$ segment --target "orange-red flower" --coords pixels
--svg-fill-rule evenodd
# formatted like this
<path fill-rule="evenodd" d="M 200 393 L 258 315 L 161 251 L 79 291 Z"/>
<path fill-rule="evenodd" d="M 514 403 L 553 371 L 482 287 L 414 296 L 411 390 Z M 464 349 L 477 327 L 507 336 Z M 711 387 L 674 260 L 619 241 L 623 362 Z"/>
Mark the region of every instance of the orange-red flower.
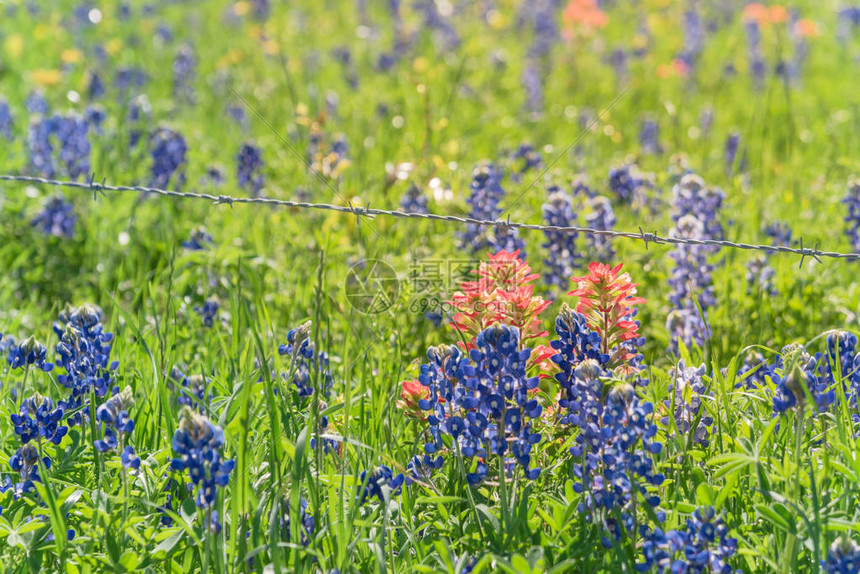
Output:
<path fill-rule="evenodd" d="M 601 11 L 597 4 L 597 0 L 570 0 L 563 14 L 563 20 L 566 28 L 572 28 L 576 27 L 588 30 L 604 27 L 608 24 L 608 16 L 605 12 Z"/>
<path fill-rule="evenodd" d="M 570 278 L 578 287 L 568 294 L 579 297 L 575 310 L 585 316 L 589 328 L 599 334 L 601 338 L 602 352 L 610 355 L 612 364 L 617 365 L 634 357 L 636 355 L 621 344 L 638 337 L 638 324 L 631 319 L 635 312 L 635 305 L 646 302 L 643 298 L 636 296 L 636 284 L 631 282 L 629 274 L 620 272 L 622 264 L 612 267 L 606 264 L 592 262 L 589 266 L 589 275 Z"/>
<path fill-rule="evenodd" d="M 454 294 L 449 302 L 457 311 L 453 317 L 452 326 L 467 339 L 467 346 L 471 348 L 471 341 L 484 329 L 498 323 L 519 328 L 522 342 L 547 335 L 546 331 L 541 330 L 539 315 L 551 304 L 540 296 L 534 295 L 531 283 L 540 276 L 536 273 L 532 273 L 529 264 L 519 258 L 519 251 L 509 252 L 504 250 L 494 254 L 488 254 L 489 261 L 482 262 L 477 270 L 478 280 L 461 283 L 461 291 Z"/>
<path fill-rule="evenodd" d="M 423 385 L 417 380 L 404 381 L 400 384 L 402 388 L 400 398 L 397 402 L 397 406 L 403 410 L 405 414 L 423 419 L 425 416 L 417 404 L 420 399 L 428 399 L 430 395 L 428 388 Z"/>

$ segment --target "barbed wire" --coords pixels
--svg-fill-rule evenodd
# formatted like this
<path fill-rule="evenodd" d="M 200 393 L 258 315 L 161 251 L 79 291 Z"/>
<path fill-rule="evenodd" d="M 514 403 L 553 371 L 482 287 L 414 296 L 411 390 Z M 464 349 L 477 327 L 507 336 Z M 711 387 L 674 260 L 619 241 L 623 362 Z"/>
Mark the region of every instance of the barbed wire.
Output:
<path fill-rule="evenodd" d="M 262 197 L 240 197 L 194 192 L 183 192 L 143 186 L 115 186 L 97 182 L 93 175 L 88 182 L 67 181 L 30 176 L 0 174 L 0 181 L 19 182 L 91 190 L 95 196 L 105 191 L 147 193 L 173 198 L 205 200 L 217 205 L 258 204 L 293 208 L 323 210 L 354 214 L 359 221 L 361 217 L 371 218 L 382 216 L 419 220 L 443 221 L 469 225 L 583 234 L 623 238 L 644 241 L 647 250 L 648 244 L 700 245 L 778 253 L 801 255 L 800 267 L 808 256 L 822 263 L 822 257 L 837 259 L 854 260 L 860 259 L 860 253 L 848 253 L 820 250 L 817 242 L 813 248 L 804 247 L 802 236 L 798 248 L 776 245 L 738 243 L 726 240 L 684 238 L 659 235 L 656 231 L 647 233 L 640 225 L 638 232 L 597 229 L 578 226 L 557 226 L 516 222 L 509 219 L 484 220 L 458 216 L 429 213 L 417 213 L 357 206 L 350 203 L 342 205 L 296 201 Z"/>

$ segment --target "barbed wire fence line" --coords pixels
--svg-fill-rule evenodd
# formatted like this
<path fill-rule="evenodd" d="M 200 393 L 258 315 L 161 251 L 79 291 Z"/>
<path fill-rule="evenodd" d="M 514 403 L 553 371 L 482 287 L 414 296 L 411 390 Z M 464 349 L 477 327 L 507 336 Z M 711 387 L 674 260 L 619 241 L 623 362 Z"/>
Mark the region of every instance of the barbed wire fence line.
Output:
<path fill-rule="evenodd" d="M 91 191 L 95 198 L 106 191 L 144 193 L 183 199 L 206 200 L 215 205 L 256 204 L 302 209 L 323 210 L 354 214 L 359 222 L 363 216 L 371 219 L 378 216 L 419 220 L 442 221 L 460 224 L 567 233 L 577 233 L 630 239 L 644 242 L 647 249 L 649 243 L 662 244 L 704 245 L 728 248 L 800 255 L 800 267 L 808 256 L 822 263 L 822 258 L 860 260 L 860 253 L 848 253 L 820 250 L 817 242 L 813 248 L 804 247 L 802 236 L 796 249 L 788 246 L 739 243 L 725 240 L 680 238 L 660 235 L 656 232 L 647 232 L 640 226 L 638 232 L 596 229 L 578 226 L 556 226 L 518 222 L 507 219 L 483 220 L 460 216 L 429 213 L 417 213 L 357 206 L 350 203 L 342 205 L 296 201 L 262 197 L 241 197 L 194 192 L 183 192 L 143 186 L 117 186 L 96 182 L 94 176 L 85 182 L 50 179 L 32 176 L 0 174 L 0 181 L 36 184 L 81 189 Z"/>

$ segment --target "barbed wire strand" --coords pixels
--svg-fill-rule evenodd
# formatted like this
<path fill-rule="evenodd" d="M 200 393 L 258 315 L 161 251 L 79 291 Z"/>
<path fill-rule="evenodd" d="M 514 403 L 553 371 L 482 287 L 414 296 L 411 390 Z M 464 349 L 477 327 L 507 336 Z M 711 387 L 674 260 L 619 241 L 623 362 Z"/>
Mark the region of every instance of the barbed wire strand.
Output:
<path fill-rule="evenodd" d="M 624 238 L 643 241 L 647 250 L 648 244 L 701 245 L 776 253 L 787 253 L 801 256 L 801 267 L 806 257 L 811 257 L 821 263 L 822 257 L 849 260 L 860 260 L 860 253 L 846 253 L 820 250 L 817 243 L 814 248 L 804 247 L 801 239 L 799 249 L 786 246 L 740 243 L 724 240 L 683 238 L 659 235 L 655 232 L 646 232 L 640 227 L 638 232 L 607 230 L 576 226 L 556 226 L 516 222 L 509 219 L 485 220 L 449 215 L 407 212 L 349 205 L 339 205 L 296 201 L 262 197 L 240 197 L 193 192 L 184 192 L 141 186 L 115 186 L 97 182 L 94 176 L 87 182 L 66 181 L 30 176 L 0 174 L 0 181 L 19 182 L 90 190 L 95 195 L 105 191 L 147 193 L 173 198 L 205 200 L 217 205 L 258 204 L 303 209 L 326 210 L 371 218 L 381 216 L 421 220 L 443 221 L 471 225 L 582 234 Z"/>

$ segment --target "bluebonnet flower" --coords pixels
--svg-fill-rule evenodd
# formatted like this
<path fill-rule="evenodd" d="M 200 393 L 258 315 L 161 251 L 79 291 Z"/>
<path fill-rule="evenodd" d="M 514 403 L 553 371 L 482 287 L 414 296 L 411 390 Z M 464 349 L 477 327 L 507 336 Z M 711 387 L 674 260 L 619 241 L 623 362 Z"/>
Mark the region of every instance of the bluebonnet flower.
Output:
<path fill-rule="evenodd" d="M 256 20 L 262 22 L 268 19 L 271 9 L 271 4 L 270 0 L 251 0 L 251 13 Z"/>
<path fill-rule="evenodd" d="M 197 251 L 204 250 L 212 246 L 214 240 L 205 227 L 200 226 L 194 228 L 190 233 L 189 238 L 182 243 L 182 246 L 186 249 L 193 251 Z"/>
<path fill-rule="evenodd" d="M 428 351 L 429 363 L 422 365 L 419 382 L 429 389 L 429 398 L 421 398 L 418 403 L 419 408 L 428 412 L 427 420 L 429 441 L 425 445 L 425 453 L 432 456 L 449 449 L 441 437 L 448 436 L 456 443 L 456 452 L 469 459 L 477 458 L 475 469 L 466 476 L 471 485 L 481 484 L 488 474 L 490 456 L 505 457 L 505 465 L 512 473 L 515 465 L 521 466 L 527 479 L 534 480 L 539 476 L 541 469 L 532 465 L 531 450 L 543 437 L 533 430 L 533 420 L 541 416 L 542 408 L 530 391 L 537 388 L 538 377 L 527 378 L 525 368 L 532 349 L 519 349 L 520 335 L 516 328 L 503 325 L 496 325 L 482 330 L 475 339 L 473 348 L 467 357 L 455 346 L 431 347 Z"/>
<path fill-rule="evenodd" d="M 88 139 L 88 124 L 82 115 L 72 113 L 65 116 L 38 117 L 31 122 L 28 137 L 28 144 L 31 168 L 45 177 L 54 177 L 57 172 L 54 155 L 55 143 L 59 146 L 58 160 L 60 165 L 69 176 L 75 179 L 82 175 L 87 176 L 90 171 L 90 145 Z"/>
<path fill-rule="evenodd" d="M 171 181 L 176 189 L 181 188 L 185 181 L 184 167 L 186 162 L 187 145 L 183 136 L 177 132 L 161 126 L 151 135 L 151 150 L 152 164 L 150 172 L 150 187 L 166 188 Z"/>
<path fill-rule="evenodd" d="M 96 409 L 96 419 L 103 425 L 104 438 L 93 441 L 95 449 L 102 453 L 119 448 L 123 449 L 125 435 L 130 435 L 134 429 L 134 421 L 130 418 L 129 411 L 134 402 L 133 394 L 130 387 L 126 386 L 124 390 L 115 394 Z M 134 448 L 128 447 L 132 450 L 125 449 L 123 453 L 124 457 L 123 462 L 125 467 L 125 454 L 134 455 Z M 139 466 L 139 459 L 135 459 L 138 466 Z"/>
<path fill-rule="evenodd" d="M 127 68 L 120 68 L 115 75 L 115 85 L 120 94 L 123 99 L 129 95 L 134 89 L 143 87 L 148 79 L 146 72 L 138 68 Z"/>
<path fill-rule="evenodd" d="M 151 117 L 151 107 L 148 100 L 145 96 L 139 96 L 129 100 L 127 115 L 127 122 L 129 126 L 129 148 L 132 150 L 137 147 L 142 135 L 141 124 L 145 124 Z"/>
<path fill-rule="evenodd" d="M 839 9 L 837 13 L 837 17 L 836 36 L 841 44 L 846 44 L 857 30 L 860 26 L 860 5 L 854 5 L 852 6 L 844 6 Z"/>
<path fill-rule="evenodd" d="M 160 23 L 156 29 L 156 37 L 166 44 L 172 42 L 173 38 L 173 34 L 169 27 L 163 23 Z M 176 64 L 176 59 L 174 62 L 174 67 Z M 178 55 L 177 58 L 178 61 Z"/>
<path fill-rule="evenodd" d="M 648 196 L 655 188 L 653 174 L 642 172 L 634 163 L 626 163 L 616 168 L 610 169 L 609 174 L 609 188 L 619 199 L 623 204 L 630 205 L 637 211 L 655 202 Z"/>
<path fill-rule="evenodd" d="M 753 288 L 759 289 L 762 294 L 773 296 L 779 295 L 774 283 L 775 271 L 768 263 L 768 259 L 766 255 L 755 255 L 747 263 L 746 281 L 748 286 L 747 293 L 751 295 Z"/>
<path fill-rule="evenodd" d="M 157 509 L 160 515 L 159 522 L 162 526 L 169 527 L 173 525 L 173 520 L 171 516 L 166 512 L 174 512 L 173 503 L 171 494 L 167 494 L 165 498 L 165 503 L 157 507 Z"/>
<path fill-rule="evenodd" d="M 315 531 L 315 518 L 308 510 L 308 504 L 304 497 L 300 497 L 300 540 L 302 545 L 308 546 Z M 280 519 L 280 534 L 283 541 L 292 541 L 291 522 L 291 514 L 289 498 L 285 498 L 281 502 L 282 513 Z"/>
<path fill-rule="evenodd" d="M 50 109 L 42 91 L 31 91 L 29 94 L 25 102 L 25 106 L 29 113 L 36 115 L 37 114 L 46 115 Z"/>
<path fill-rule="evenodd" d="M 42 211 L 33 218 L 31 222 L 32 226 L 37 227 L 44 233 L 55 237 L 71 239 L 74 235 L 77 220 L 72 203 L 66 201 L 62 194 L 48 199 Z"/>
<path fill-rule="evenodd" d="M 200 315 L 204 326 L 210 328 L 214 326 L 214 322 L 217 317 L 220 306 L 217 300 L 213 298 L 210 298 L 205 301 L 202 306 L 195 306 L 194 311 Z"/>
<path fill-rule="evenodd" d="M 848 189 L 843 202 L 845 204 L 847 213 L 844 219 L 847 224 L 846 234 L 849 236 L 852 249 L 855 252 L 860 252 L 860 180 L 851 179 L 848 184 Z"/>
<path fill-rule="evenodd" d="M 543 165 L 541 154 L 530 144 L 524 144 L 520 145 L 514 153 L 512 157 L 518 168 L 515 172 L 511 174 L 511 180 L 515 182 L 520 181 L 523 175 L 531 171 L 540 169 Z"/>
<path fill-rule="evenodd" d="M 489 245 L 490 251 L 495 252 L 506 251 L 510 253 L 518 252 L 518 256 L 522 261 L 527 259 L 525 243 L 519 236 L 517 229 L 503 225 L 497 225 L 494 229 L 494 233 L 489 241 Z"/>
<path fill-rule="evenodd" d="M 225 440 L 223 430 L 211 422 L 204 416 L 193 411 L 187 407 L 182 407 L 179 426 L 173 437 L 172 444 L 176 457 L 172 459 L 171 468 L 175 471 L 187 471 L 192 485 L 197 488 L 196 501 L 198 508 L 209 511 L 205 526 L 212 532 L 219 533 L 221 528 L 217 512 L 212 509 L 217 500 L 219 489 L 227 486 L 230 473 L 235 466 L 235 460 L 224 460 L 221 453 Z"/>
<path fill-rule="evenodd" d="M 847 534 L 843 534 L 830 545 L 827 554 L 826 559 L 821 562 L 822 569 L 828 574 L 854 574 L 860 571 L 860 546 L 850 538 Z M 858 14 L 858 20 L 860 20 L 860 8 L 857 8 Z"/>
<path fill-rule="evenodd" d="M 600 230 L 612 230 L 617 222 L 610 200 L 603 196 L 590 197 L 587 203 L 590 212 L 586 215 L 586 223 L 589 228 Z M 612 237 L 604 235 L 588 234 L 585 236 L 587 256 L 590 260 L 607 263 L 614 259 L 615 252 L 612 246 Z"/>
<path fill-rule="evenodd" d="M 730 574 L 734 571 L 727 562 L 737 552 L 737 540 L 728 536 L 728 529 L 723 520 L 712 507 L 699 507 L 694 510 L 684 529 L 664 532 L 659 528 L 645 532 L 643 547 L 644 562 L 637 564 L 637 571 L 654 571 L 662 573 L 703 572 Z"/>
<path fill-rule="evenodd" d="M 30 336 L 19 344 L 10 348 L 7 360 L 12 369 L 34 367 L 49 373 L 54 368 L 54 364 L 46 361 L 46 348 L 32 336 Z"/>
<path fill-rule="evenodd" d="M 14 126 L 9 104 L 5 99 L 0 98 L 0 134 L 9 141 L 13 141 L 13 128 Z"/>
<path fill-rule="evenodd" d="M 542 245 L 547 249 L 548 255 L 544 261 L 547 270 L 543 274 L 544 279 L 547 284 L 559 288 L 563 288 L 567 286 L 574 269 L 579 263 L 581 256 L 576 245 L 578 233 L 544 230 L 547 241 Z M 551 226 L 568 227 L 576 224 L 576 214 L 573 209 L 571 197 L 561 191 L 550 192 L 547 202 L 542 207 L 544 224 Z"/>
<path fill-rule="evenodd" d="M 678 59 L 683 62 L 688 70 L 693 70 L 698 60 L 704 45 L 704 30 L 699 13 L 692 7 L 684 12 L 683 19 L 684 43 Z"/>
<path fill-rule="evenodd" d="M 333 385 L 333 378 L 329 370 L 329 356 L 324 352 L 315 353 L 313 342 L 310 340 L 311 324 L 309 321 L 289 331 L 287 337 L 287 344 L 278 346 L 278 355 L 290 357 L 290 372 L 292 376 L 291 382 L 295 385 L 300 397 L 307 397 L 313 395 L 314 391 L 311 375 L 313 369 L 323 376 L 322 385 L 323 390 L 326 395 Z"/>
<path fill-rule="evenodd" d="M 339 62 L 343 66 L 345 80 L 352 90 L 357 90 L 359 83 L 359 78 L 355 68 L 350 47 L 342 46 L 335 48 L 332 52 L 333 58 Z"/>
<path fill-rule="evenodd" d="M 394 475 L 392 469 L 384 465 L 381 465 L 370 471 L 363 470 L 359 478 L 359 486 L 358 501 L 361 506 L 375 496 L 381 502 L 385 501 L 387 491 L 392 495 L 399 495 L 404 481 L 404 474 L 400 474 Z"/>
<path fill-rule="evenodd" d="M 641 124 L 640 134 L 639 138 L 642 151 L 647 154 L 660 154 L 663 150 L 659 142 L 659 134 L 657 121 L 652 118 L 645 118 Z"/>
<path fill-rule="evenodd" d="M 707 106 L 699 113 L 699 126 L 703 137 L 707 137 L 710 133 L 714 120 L 714 110 L 712 106 Z"/>
<path fill-rule="evenodd" d="M 407 471 L 405 475 L 405 485 L 409 486 L 416 482 L 429 482 L 434 471 L 442 467 L 444 460 L 442 456 L 438 456 L 434 458 L 429 455 L 425 454 L 420 456 L 416 455 L 411 459 L 407 465 Z"/>
<path fill-rule="evenodd" d="M 709 428 L 713 423 L 713 419 L 703 407 L 703 399 L 711 396 L 703 379 L 706 373 L 704 363 L 698 367 L 687 367 L 682 359 L 677 364 L 669 370 L 669 378 L 673 381 L 669 385 L 669 390 L 672 396 L 664 401 L 664 405 L 669 413 L 673 413 L 674 424 L 682 440 L 686 440 L 692 433 L 692 442 L 707 448 L 709 444 Z M 660 422 L 669 429 L 669 416 L 664 416 Z"/>
<path fill-rule="evenodd" d="M 9 459 L 9 464 L 11 469 L 18 474 L 19 482 L 15 483 L 13 487 L 14 491 L 17 496 L 28 493 L 34 489 L 34 482 L 41 482 L 42 478 L 39 472 L 39 460 L 40 456 L 38 448 L 32 443 L 27 443 L 18 449 Z M 45 469 L 51 468 L 51 461 L 49 457 L 45 456 L 41 458 Z"/>
<path fill-rule="evenodd" d="M 100 106 L 91 106 L 93 105 L 85 107 L 84 119 L 88 129 L 90 129 L 97 134 L 102 134 L 103 130 L 102 126 L 107 117 L 104 109 Z"/>
<path fill-rule="evenodd" d="M 60 145 L 59 159 L 61 164 L 65 166 L 65 171 L 71 178 L 76 179 L 81 176 L 87 177 L 90 173 L 90 154 L 91 148 L 88 138 L 88 124 L 84 117 L 76 113 L 71 113 L 65 116 L 55 115 L 53 119 L 56 137 Z"/>
<path fill-rule="evenodd" d="M 540 69 L 538 62 L 531 58 L 527 60 L 522 72 L 522 82 L 526 97 L 526 102 L 525 106 L 526 110 L 533 114 L 537 114 L 542 112 L 544 108 L 544 77 Z"/>
<path fill-rule="evenodd" d="M 88 397 L 91 391 L 98 397 L 104 397 L 115 385 L 113 373 L 118 367 L 118 361 L 110 362 L 113 334 L 104 332 L 101 309 L 92 305 L 84 305 L 78 308 L 64 310 L 59 317 L 59 321 L 52 326 L 60 340 L 56 346 L 56 351 L 60 364 L 67 374 L 57 376 L 57 382 L 72 391 L 70 397 L 61 403 L 64 408 L 68 412 L 88 404 Z M 69 418 L 69 425 L 82 424 L 84 415 L 79 412 Z"/>
<path fill-rule="evenodd" d="M 243 106 L 235 105 L 229 105 L 227 108 L 227 114 L 243 131 L 248 129 L 248 121 L 247 114 Z"/>
<path fill-rule="evenodd" d="M 187 406 L 198 412 L 203 412 L 205 406 L 211 399 L 211 392 L 207 395 L 206 390 L 209 384 L 209 380 L 202 375 L 198 374 L 187 375 L 175 365 L 171 373 L 171 379 L 180 383 L 180 385 L 177 402 L 183 406 Z"/>
<path fill-rule="evenodd" d="M 289 331 L 287 337 L 287 344 L 279 346 L 278 351 L 280 356 L 289 356 L 290 360 L 289 373 L 284 377 L 295 386 L 300 399 L 315 396 L 319 399 L 318 411 L 323 412 L 327 407 L 325 400 L 330 394 L 335 381 L 329 368 L 329 356 L 324 352 L 315 353 L 314 344 L 310 341 L 311 327 L 312 322 L 308 321 L 298 327 Z M 316 448 L 318 443 L 317 438 L 325 433 L 329 422 L 327 415 L 321 414 L 318 423 L 315 435 L 310 439 L 311 448 Z M 322 446 L 325 454 L 338 452 L 340 447 L 338 439 L 334 437 L 322 437 Z M 313 387 L 312 371 L 316 371 L 319 381 L 319 392 Z"/>
<path fill-rule="evenodd" d="M 612 67 L 614 71 L 616 80 L 618 85 L 625 84 L 629 76 L 628 57 L 628 52 L 621 48 L 615 48 L 608 56 L 608 62 Z"/>
<path fill-rule="evenodd" d="M 677 353 L 679 340 L 689 347 L 693 343 L 701 346 L 711 337 L 704 319 L 698 311 L 706 312 L 716 301 L 711 276 L 714 266 L 708 263 L 708 256 L 716 250 L 710 245 L 678 244 L 669 256 L 676 262 L 669 284 L 672 288 L 669 296 L 673 309 L 667 320 L 667 327 L 670 333 L 671 349 Z M 669 235 L 682 239 L 724 239 L 724 233 L 718 215 L 724 196 L 721 190 L 707 187 L 702 179 L 694 174 L 687 174 L 673 187 L 676 226 Z"/>
<path fill-rule="evenodd" d="M 254 197 L 258 196 L 263 186 L 263 180 L 262 169 L 264 165 L 262 158 L 262 151 L 260 147 L 249 143 L 245 143 L 241 147 L 236 157 L 237 165 L 237 174 L 239 186 L 249 193 Z"/>
<path fill-rule="evenodd" d="M 737 132 L 731 132 L 727 138 L 725 145 L 725 167 L 727 175 L 731 176 L 733 174 L 735 161 L 740 142 L 740 134 Z"/>
<path fill-rule="evenodd" d="M 424 21 L 425 29 L 433 31 L 434 43 L 436 47 L 437 53 L 444 54 L 456 49 L 461 43 L 460 36 L 450 22 L 449 14 L 443 14 L 438 3 L 433 0 L 419 0 L 415 5 L 416 10 L 420 11 L 424 16 Z"/>
<path fill-rule="evenodd" d="M 467 201 L 471 208 L 468 216 L 473 219 L 488 221 L 495 221 L 502 213 L 499 203 L 504 195 L 504 191 L 501 185 L 502 174 L 491 164 L 484 164 L 476 167 L 473 172 L 472 181 L 470 185 L 470 196 Z M 485 227 L 477 224 L 467 224 L 466 231 L 460 234 L 461 248 L 474 252 L 480 251 L 489 246 L 489 241 L 485 234 Z"/>
<path fill-rule="evenodd" d="M 14 431 L 20 438 L 22 443 L 26 444 L 32 440 L 38 443 L 49 442 L 58 445 L 67 433 L 69 427 L 59 424 L 65 414 L 62 407 L 55 408 L 53 401 L 37 393 L 22 401 L 18 414 L 12 414 L 10 418 L 14 427 Z"/>
<path fill-rule="evenodd" d="M 344 169 L 350 164 L 348 156 L 348 143 L 343 135 L 336 136 L 328 150 L 322 134 L 318 128 L 311 133 L 309 146 L 307 154 L 307 161 L 310 165 L 312 170 L 328 178 L 336 179 L 340 177 Z"/>
<path fill-rule="evenodd" d="M 56 125 L 52 117 L 38 117 L 31 121 L 28 134 L 28 145 L 30 166 L 33 171 L 42 176 L 50 179 L 56 175 L 56 169 L 54 163 L 54 145 L 52 141 L 52 137 L 56 132 Z"/>
<path fill-rule="evenodd" d="M 570 187 L 573 197 L 592 198 L 597 196 L 597 192 L 589 185 L 587 177 L 583 175 L 578 175 L 573 178 Z"/>
<path fill-rule="evenodd" d="M 426 214 L 428 211 L 427 207 L 428 203 L 428 198 L 420 189 L 416 184 L 410 183 L 409 187 L 402 197 L 400 203 L 400 209 L 407 213 L 417 213 Z"/>
<path fill-rule="evenodd" d="M 760 88 L 763 83 L 766 71 L 766 66 L 761 47 L 761 34 L 759 25 L 754 19 L 745 19 L 744 24 L 746 33 L 748 50 L 749 67 L 756 87 Z"/>
<path fill-rule="evenodd" d="M 95 100 L 102 97 L 105 93 L 105 87 L 98 72 L 90 72 L 89 81 L 87 90 L 90 100 Z"/>
<path fill-rule="evenodd" d="M 193 84 L 196 72 L 196 62 L 193 49 L 190 45 L 186 44 L 179 48 L 175 57 L 173 64 L 173 91 L 174 97 L 187 102 L 194 102 L 194 88 Z"/>
<path fill-rule="evenodd" d="M 225 178 L 224 170 L 218 166 L 211 165 L 206 168 L 204 175 L 200 179 L 200 185 L 206 186 L 219 187 L 223 185 Z"/>

